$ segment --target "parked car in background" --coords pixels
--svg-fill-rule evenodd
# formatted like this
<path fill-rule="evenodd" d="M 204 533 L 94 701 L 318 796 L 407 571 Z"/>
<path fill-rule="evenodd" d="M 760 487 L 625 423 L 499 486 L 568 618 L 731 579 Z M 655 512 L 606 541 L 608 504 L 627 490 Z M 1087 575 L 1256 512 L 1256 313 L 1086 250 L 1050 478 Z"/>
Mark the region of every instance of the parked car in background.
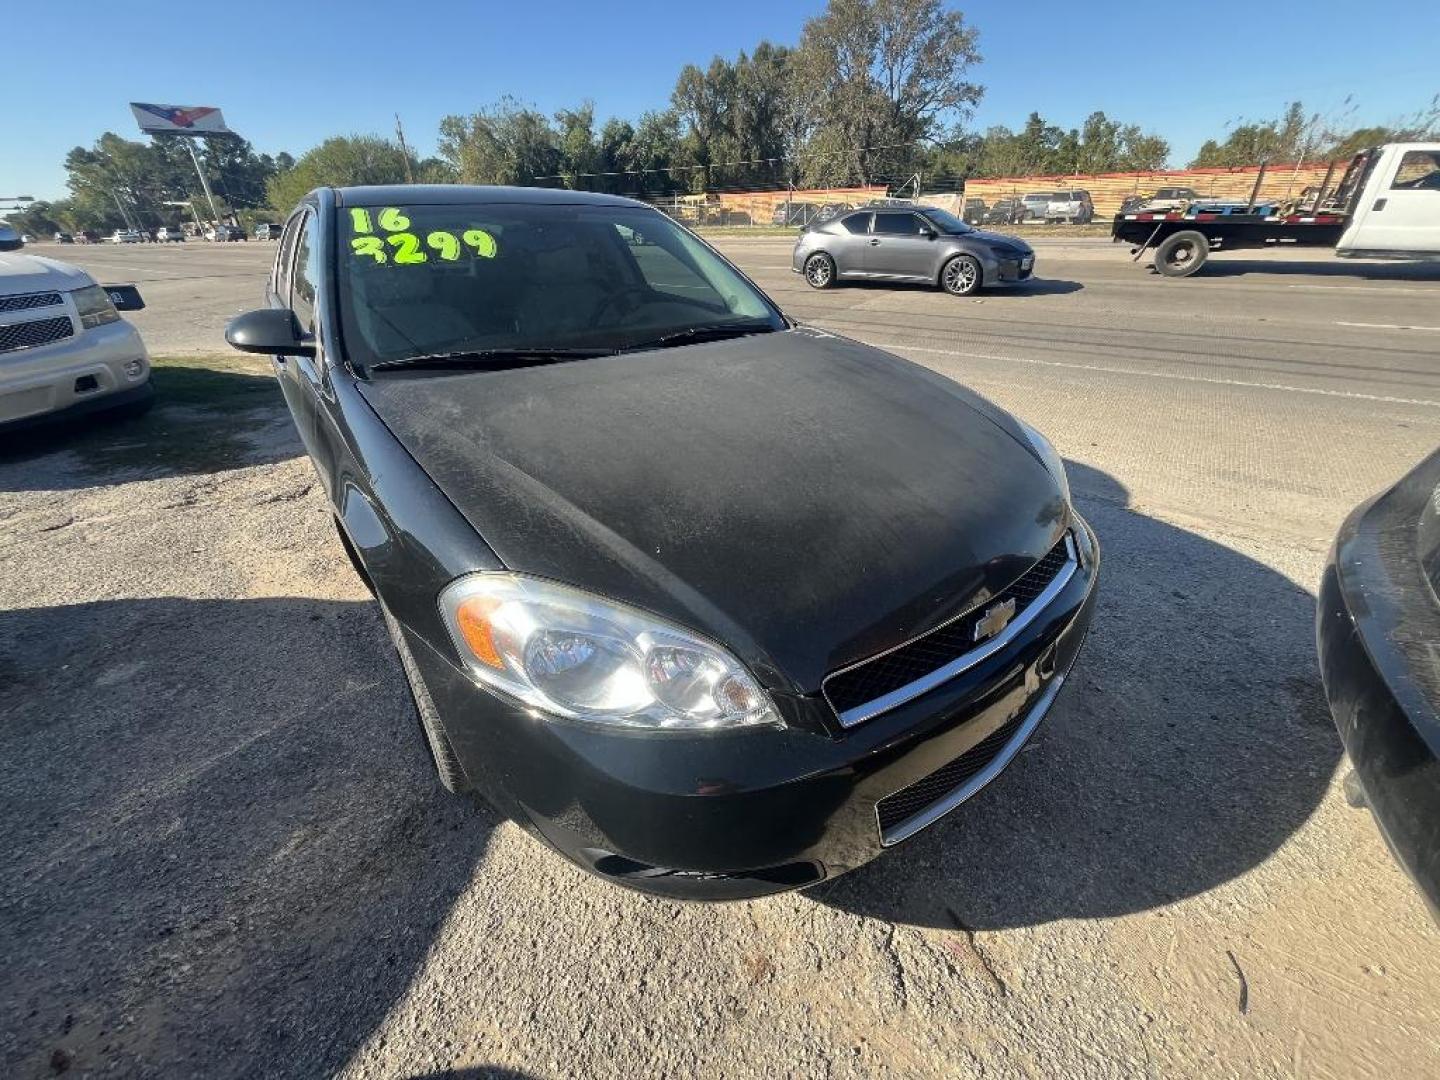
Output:
<path fill-rule="evenodd" d="M 1149 211 L 1158 211 L 1178 209 L 1203 198 L 1195 189 L 1188 187 L 1162 187 L 1147 198 L 1142 198 L 1137 209 Z"/>
<path fill-rule="evenodd" d="M 185 233 L 181 228 L 170 226 L 162 226 L 156 230 L 155 237 L 155 242 L 185 242 Z"/>
<path fill-rule="evenodd" d="M 817 203 L 801 202 L 779 204 L 772 215 L 772 224 L 804 228 L 814 223 L 826 221 L 849 208 L 849 204 L 836 202 Z"/>
<path fill-rule="evenodd" d="M 144 307 L 135 286 L 98 286 L 86 271 L 56 260 L 17 253 L 22 241 L 11 227 L 0 225 L 0 431 L 9 431 L 45 421 L 122 408 L 138 411 L 149 405 L 152 395 L 148 352 L 137 331 L 117 313 Z"/>
<path fill-rule="evenodd" d="M 245 231 L 237 226 L 223 225 L 211 226 L 205 233 L 205 239 L 214 242 L 227 242 L 242 241 L 247 239 Z"/>
<path fill-rule="evenodd" d="M 822 289 L 851 278 L 934 284 L 955 295 L 969 295 L 983 287 L 1012 284 L 1030 278 L 1034 263 L 1034 251 L 1021 239 L 977 230 L 947 211 L 932 207 L 861 209 L 809 228 L 798 238 L 792 254 L 792 266 L 813 288 Z"/>
<path fill-rule="evenodd" d="M 1016 198 L 1005 198 L 998 201 L 986 210 L 983 220 L 983 224 L 992 225 L 1012 225 L 1021 223 L 1024 219 L 1026 211 L 1024 205 Z"/>
<path fill-rule="evenodd" d="M 1064 193 L 1051 191 L 1027 193 L 1020 200 L 1024 215 L 1020 220 L 1026 222 L 1042 222 L 1046 220 L 1051 202 L 1063 197 Z"/>
<path fill-rule="evenodd" d="M 129 229 L 116 229 L 110 237 L 109 242 L 117 244 L 132 244 L 144 242 L 142 236 L 138 231 Z"/>
<path fill-rule="evenodd" d="M 36 242 L 36 237 L 31 234 L 26 234 L 22 236 L 22 242 L 25 244 L 32 244 Z"/>
<path fill-rule="evenodd" d="M 977 198 L 965 199 L 962 217 L 966 223 L 974 225 L 984 223 L 987 211 L 987 206 L 983 199 Z"/>
<path fill-rule="evenodd" d="M 1073 189 L 1056 193 L 1047 206 L 1045 216 L 1046 221 L 1079 224 L 1088 224 L 1094 218 L 1094 207 L 1089 190 Z"/>
<path fill-rule="evenodd" d="M 254 235 L 254 239 L 259 240 L 276 240 L 280 239 L 284 228 L 278 223 L 262 223 L 255 226 Z"/>
<path fill-rule="evenodd" d="M 75 234 L 74 238 L 77 243 L 84 244 L 100 243 L 100 237 L 98 233 L 92 230 L 81 230 Z"/>
<path fill-rule="evenodd" d="M 52 240 L 56 243 L 63 244 L 74 244 L 74 238 L 69 232 L 57 232 L 53 234 Z"/>
<path fill-rule="evenodd" d="M 1416 883 L 1435 916 L 1440 920 L 1440 661 L 1436 649 L 1440 634 L 1440 451 L 1436 450 L 1393 486 L 1357 508 L 1341 526 L 1322 577 L 1316 609 L 1316 635 L 1322 679 L 1334 720 L 1354 771 L 1344 782 L 1351 803 L 1368 807 L 1397 860 Z"/>
<path fill-rule="evenodd" d="M 1017 757 L 1060 693 L 1094 612 L 1100 555 L 1095 535 L 1073 506 L 1062 460 L 1043 435 L 962 385 L 884 350 L 794 323 L 722 256 L 655 209 L 627 199 L 567 190 L 402 185 L 313 191 L 290 220 L 260 308 L 232 319 L 225 338 L 240 350 L 275 358 L 274 367 L 352 563 L 379 603 L 443 787 L 475 792 L 585 870 L 633 888 L 693 899 L 735 899 L 812 885 L 871 860 L 963 805 Z M 922 209 L 935 225 L 932 247 L 969 225 Z M 390 254 L 417 245 L 441 256 L 400 262 Z M 356 742 L 336 752 L 363 758 L 388 749 Z"/>

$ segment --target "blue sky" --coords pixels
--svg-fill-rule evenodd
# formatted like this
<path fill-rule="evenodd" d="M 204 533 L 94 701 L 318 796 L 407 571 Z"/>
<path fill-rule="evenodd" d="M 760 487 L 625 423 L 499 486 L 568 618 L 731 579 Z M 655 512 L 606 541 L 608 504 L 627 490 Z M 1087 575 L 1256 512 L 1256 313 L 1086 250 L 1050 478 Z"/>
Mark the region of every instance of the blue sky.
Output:
<path fill-rule="evenodd" d="M 138 139 L 127 101 L 220 105 L 230 125 L 263 151 L 300 153 L 330 133 L 391 132 L 396 110 L 420 153 L 432 152 L 438 120 L 447 113 L 472 111 L 509 93 L 548 111 L 590 97 L 601 119 L 664 106 L 681 65 L 748 49 L 761 39 L 794 44 L 806 19 L 823 9 L 823 0 L 727 0 L 722 4 L 579 2 L 345 2 L 253 0 L 243 5 L 133 1 L 127 4 L 28 4 L 23 22 L 8 21 L 0 70 L 0 195 L 64 196 L 63 156 L 74 145 L 88 145 L 107 128 Z M 1201 0 L 1192 8 L 1136 3 L 987 0 L 957 4 L 979 31 L 984 61 L 972 75 L 987 88 L 973 125 L 1020 124 L 1031 109 L 1068 128 L 1096 109 L 1157 131 L 1171 142 L 1173 163 L 1184 164 L 1202 141 L 1238 118 L 1268 118 L 1297 96 L 1309 109 L 1335 113 L 1349 93 L 1358 104 L 1355 122 L 1382 122 L 1414 112 L 1440 90 L 1440 3 L 1430 0 L 1313 1 L 1278 6 Z M 1291 31 L 1276 23 L 1287 16 L 1306 27 Z M 1186 31 L 1189 22 L 1222 29 Z"/>

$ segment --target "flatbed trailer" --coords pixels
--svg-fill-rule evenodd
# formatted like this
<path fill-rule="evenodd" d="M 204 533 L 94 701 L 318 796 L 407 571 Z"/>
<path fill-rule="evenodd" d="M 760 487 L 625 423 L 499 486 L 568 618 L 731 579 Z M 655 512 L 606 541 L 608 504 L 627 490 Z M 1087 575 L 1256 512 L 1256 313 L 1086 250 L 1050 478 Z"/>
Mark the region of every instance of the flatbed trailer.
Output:
<path fill-rule="evenodd" d="M 1179 211 L 1117 213 L 1112 224 L 1112 240 L 1130 243 L 1135 260 L 1153 249 L 1155 270 L 1166 276 L 1185 277 L 1201 269 L 1212 252 L 1277 247 L 1327 247 L 1341 257 L 1373 257 L 1418 260 L 1440 259 L 1440 143 L 1389 144 L 1356 154 L 1335 191 L 1326 195 L 1334 168 L 1305 207 L 1276 210 L 1255 205 L 1264 171 L 1262 166 L 1246 212 L 1205 211 L 1203 202 Z"/>

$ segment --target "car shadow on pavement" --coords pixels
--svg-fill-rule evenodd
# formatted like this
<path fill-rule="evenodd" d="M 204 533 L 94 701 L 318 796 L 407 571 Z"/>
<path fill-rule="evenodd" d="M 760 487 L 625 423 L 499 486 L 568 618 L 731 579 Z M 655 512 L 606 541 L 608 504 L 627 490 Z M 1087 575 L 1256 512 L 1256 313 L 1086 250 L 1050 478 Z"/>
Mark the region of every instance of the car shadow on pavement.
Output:
<path fill-rule="evenodd" d="M 1195 276 L 1204 277 L 1234 277 L 1250 275 L 1291 275 L 1309 278 L 1355 278 L 1380 281 L 1440 281 L 1440 264 L 1412 262 L 1378 263 L 1355 262 L 1341 259 L 1329 262 L 1312 261 L 1290 262 L 1232 258 L 1228 256 L 1210 260 Z"/>
<path fill-rule="evenodd" d="M 953 298 L 957 300 L 979 300 L 997 298 L 1021 299 L 1039 296 L 1068 294 L 1083 290 L 1084 284 L 1071 280 L 1036 277 L 1024 282 L 1007 286 L 983 288 L 974 294 Z M 847 280 L 838 282 L 832 287 L 836 290 L 892 291 L 907 291 L 945 294 L 934 285 L 923 283 Z"/>
<path fill-rule="evenodd" d="M 66 490 L 108 486 L 117 482 L 216 472 L 293 458 L 303 452 L 273 375 L 222 369 L 198 361 L 191 364 L 167 363 L 154 367 L 155 404 L 146 414 L 106 413 L 0 435 L 0 491 Z"/>
<path fill-rule="evenodd" d="M 110 601 L 0 612 L 0 953 L 0 1076 L 76 1075 L 331 1076 L 370 1037 L 406 990 L 484 855 L 497 815 L 440 791 L 400 668 L 374 603 L 293 599 L 163 599 Z"/>
<path fill-rule="evenodd" d="M 1314 649 L 1314 597 L 1283 576 L 1232 549 L 1128 508 L 1128 493 L 1113 477 L 1084 465 L 1069 464 L 1077 504 L 1098 532 L 1102 551 L 1098 606 L 1089 637 L 1055 707 L 1026 749 L 996 781 L 941 822 L 873 862 L 809 892 L 816 900 L 850 911 L 915 925 L 987 930 L 1130 914 L 1199 894 L 1245 873 L 1272 855 L 1308 818 L 1326 794 L 1342 752 L 1319 681 Z"/>

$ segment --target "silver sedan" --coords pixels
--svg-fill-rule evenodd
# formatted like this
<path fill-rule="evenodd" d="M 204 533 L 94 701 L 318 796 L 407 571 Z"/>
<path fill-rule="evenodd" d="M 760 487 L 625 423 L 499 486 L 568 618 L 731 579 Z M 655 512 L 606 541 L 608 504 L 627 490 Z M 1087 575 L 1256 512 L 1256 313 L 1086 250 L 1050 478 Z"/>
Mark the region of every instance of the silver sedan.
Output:
<path fill-rule="evenodd" d="M 825 289 L 842 280 L 877 280 L 934 284 L 955 295 L 968 295 L 983 287 L 1013 284 L 1027 280 L 1033 274 L 1034 254 L 1030 246 L 1018 238 L 977 230 L 946 211 L 930 207 L 858 209 L 806 228 L 797 240 L 792 256 L 792 270 L 803 275 L 812 288 Z"/>

